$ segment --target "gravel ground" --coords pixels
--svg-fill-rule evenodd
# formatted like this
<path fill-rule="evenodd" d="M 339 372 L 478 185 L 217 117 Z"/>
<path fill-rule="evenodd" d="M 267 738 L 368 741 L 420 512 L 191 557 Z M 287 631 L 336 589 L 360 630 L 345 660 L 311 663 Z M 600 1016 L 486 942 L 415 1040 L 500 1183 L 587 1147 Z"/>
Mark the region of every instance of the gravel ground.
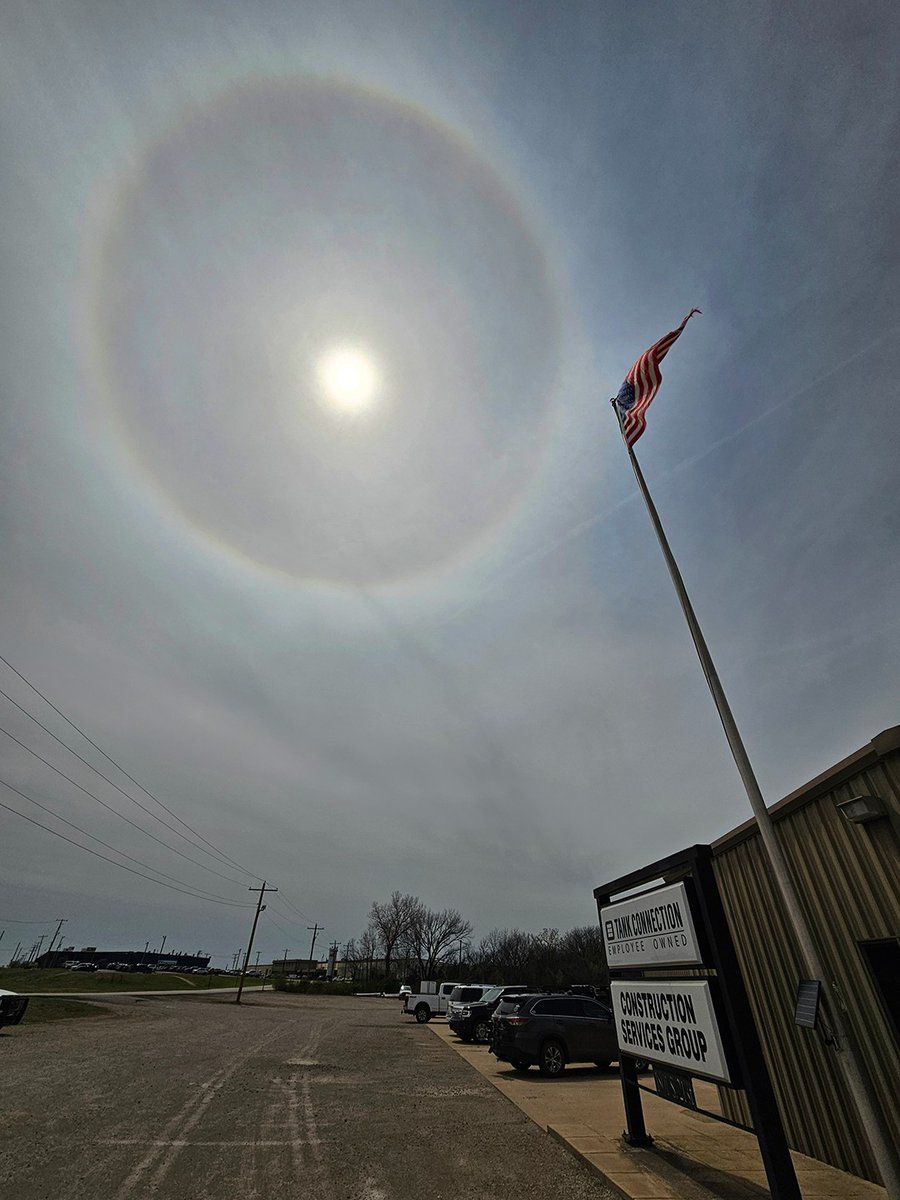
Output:
<path fill-rule="evenodd" d="M 301 1195 L 307 1200 L 523 1200 L 609 1200 L 609 1191 L 427 1029 L 400 1015 L 396 1000 L 269 995 L 252 996 L 240 1008 L 220 998 L 119 1000 L 106 1018 L 0 1030 L 0 1196 L 24 1200 L 144 1200 L 153 1196 L 170 1200 L 274 1200 Z"/>

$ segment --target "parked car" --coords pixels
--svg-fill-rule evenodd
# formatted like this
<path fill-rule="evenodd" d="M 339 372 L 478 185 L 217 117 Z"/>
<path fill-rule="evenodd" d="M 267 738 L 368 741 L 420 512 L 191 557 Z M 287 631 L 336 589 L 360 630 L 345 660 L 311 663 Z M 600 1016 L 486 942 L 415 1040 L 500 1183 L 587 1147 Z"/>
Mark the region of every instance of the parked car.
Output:
<path fill-rule="evenodd" d="M 77 962 L 72 965 L 70 969 L 77 972 L 96 972 L 97 968 L 94 963 L 82 962 Z"/>
<path fill-rule="evenodd" d="M 611 1009 L 588 997 L 567 993 L 535 995 L 501 1001 L 492 1019 L 490 1050 L 499 1060 L 508 1062 L 517 1070 L 525 1070 L 537 1063 L 542 1074 L 552 1077 L 560 1076 L 568 1063 L 590 1062 L 601 1068 L 608 1066 L 619 1054 Z"/>
<path fill-rule="evenodd" d="M 571 993 L 587 996 L 608 1007 L 611 1007 L 611 995 L 609 986 L 589 984 L 571 984 L 565 990 Z"/>
<path fill-rule="evenodd" d="M 28 998 L 20 996 L 10 990 L 0 989 L 0 1026 L 7 1025 L 16 1025 L 22 1020 L 28 1005 Z"/>
<path fill-rule="evenodd" d="M 491 1033 L 491 1019 L 501 1000 L 511 997 L 521 998 L 534 992 L 532 988 L 522 985 L 498 985 L 489 989 L 476 1001 L 457 1004 L 448 1016 L 448 1023 L 452 1031 L 464 1041 L 489 1042 Z"/>
<path fill-rule="evenodd" d="M 457 987 L 462 986 L 457 982 L 439 984 L 433 981 L 421 981 L 419 992 L 413 992 L 404 998 L 403 1013 L 415 1015 L 417 1022 L 424 1023 L 430 1020 L 433 1016 L 446 1014 L 450 995 Z"/>
<path fill-rule="evenodd" d="M 451 992 L 447 1005 L 447 1016 L 448 1022 L 461 1005 L 478 1002 L 488 991 L 492 990 L 492 985 L 484 984 L 467 984 L 458 986 Z"/>

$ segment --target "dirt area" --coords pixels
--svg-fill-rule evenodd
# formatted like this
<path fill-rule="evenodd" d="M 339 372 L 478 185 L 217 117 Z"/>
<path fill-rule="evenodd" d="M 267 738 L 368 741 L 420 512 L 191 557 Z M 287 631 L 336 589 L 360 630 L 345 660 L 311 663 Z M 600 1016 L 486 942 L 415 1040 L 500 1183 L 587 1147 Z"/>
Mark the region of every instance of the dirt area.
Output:
<path fill-rule="evenodd" d="M 470 1200 L 556 1200 L 610 1200 L 602 1185 L 427 1029 L 400 1015 L 396 1000 L 321 997 L 254 995 L 240 1008 L 221 998 L 118 1000 L 106 1018 L 1 1030 L 0 1194 L 22 1200 L 146 1200 L 216 1200 L 235 1195 L 247 1200 L 277 1200 L 302 1194 L 309 1200 Z"/>

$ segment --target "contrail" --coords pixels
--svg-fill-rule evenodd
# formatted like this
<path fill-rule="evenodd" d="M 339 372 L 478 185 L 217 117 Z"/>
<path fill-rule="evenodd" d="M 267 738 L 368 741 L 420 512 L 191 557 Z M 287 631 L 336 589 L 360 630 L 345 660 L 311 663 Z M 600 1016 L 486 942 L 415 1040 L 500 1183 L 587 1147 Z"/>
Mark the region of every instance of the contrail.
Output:
<path fill-rule="evenodd" d="M 900 329 L 898 325 L 882 333 L 872 341 L 790 395 L 756 415 L 737 429 L 713 442 L 697 453 L 662 471 L 657 481 L 670 479 L 702 461 L 717 450 L 733 441 L 787 405 L 794 402 L 816 387 L 842 370 L 848 365 L 869 354 L 880 342 Z M 478 600 L 501 584 L 525 569 L 550 556 L 563 546 L 583 535 L 618 511 L 635 502 L 639 495 L 635 492 L 625 496 L 569 528 L 551 543 L 524 556 L 502 571 L 485 585 L 471 601 L 455 609 L 447 618 L 451 622 L 471 609 Z"/>

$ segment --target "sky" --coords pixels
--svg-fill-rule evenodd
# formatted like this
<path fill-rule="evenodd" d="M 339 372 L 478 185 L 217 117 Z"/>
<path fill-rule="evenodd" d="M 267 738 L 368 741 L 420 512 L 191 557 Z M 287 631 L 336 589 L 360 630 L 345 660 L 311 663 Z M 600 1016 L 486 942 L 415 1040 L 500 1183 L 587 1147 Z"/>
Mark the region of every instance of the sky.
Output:
<path fill-rule="evenodd" d="M 608 404 L 637 355 L 699 307 L 663 365 L 664 380 L 637 451 L 767 799 L 773 803 L 898 721 L 898 433 L 894 350 L 900 330 L 897 238 L 900 10 L 886 3 L 352 2 L 109 4 L 5 3 L 0 21 L 2 490 L 0 572 L 0 958 L 66 920 L 64 944 L 202 950 L 224 965 L 246 942 L 260 878 L 280 887 L 260 921 L 260 955 L 307 954 L 314 923 L 340 944 L 364 930 L 370 904 L 397 889 L 467 916 L 477 937 L 496 927 L 563 928 L 595 922 L 592 887 L 738 825 L 750 814 Z"/>

